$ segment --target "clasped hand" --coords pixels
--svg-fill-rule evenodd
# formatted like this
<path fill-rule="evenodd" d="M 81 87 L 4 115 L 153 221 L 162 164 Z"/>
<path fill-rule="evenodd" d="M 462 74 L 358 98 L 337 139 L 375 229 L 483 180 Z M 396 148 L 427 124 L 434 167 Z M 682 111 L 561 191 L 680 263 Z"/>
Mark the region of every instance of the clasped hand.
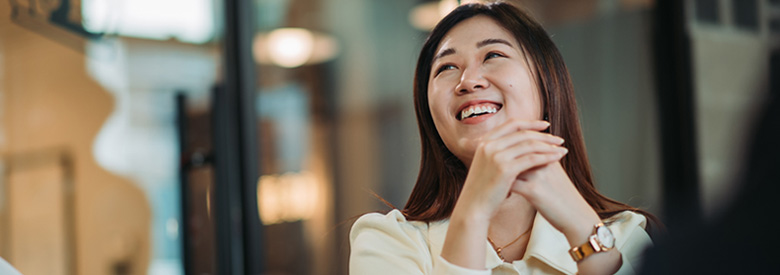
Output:
<path fill-rule="evenodd" d="M 579 193 L 560 164 L 560 160 L 568 153 L 562 138 L 541 132 L 549 127 L 549 123 L 545 121 L 533 121 L 511 120 L 490 131 L 476 141 L 477 145 L 461 195 L 458 202 L 460 208 L 469 208 L 471 213 L 488 220 L 494 215 L 499 206 L 510 194 L 515 193 L 522 196 L 555 227 L 569 237 L 570 233 L 580 235 L 598 221 L 598 216 Z"/>

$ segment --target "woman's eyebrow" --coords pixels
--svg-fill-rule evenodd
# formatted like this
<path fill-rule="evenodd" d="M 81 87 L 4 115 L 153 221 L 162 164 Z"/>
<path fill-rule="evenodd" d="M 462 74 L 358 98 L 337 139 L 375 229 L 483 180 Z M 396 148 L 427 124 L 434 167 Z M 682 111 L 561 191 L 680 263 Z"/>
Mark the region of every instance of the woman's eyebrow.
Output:
<path fill-rule="evenodd" d="M 511 43 L 503 39 L 491 38 L 489 38 L 476 43 L 476 47 L 479 48 L 492 44 L 504 44 L 511 47 L 514 47 Z"/>
<path fill-rule="evenodd" d="M 433 58 L 432 62 L 435 62 L 436 60 L 445 56 L 450 55 L 455 53 L 455 49 L 451 48 L 449 48 L 444 50 L 438 54 Z"/>
<path fill-rule="evenodd" d="M 510 47 L 514 47 L 511 43 L 503 39 L 493 38 L 489 38 L 476 43 L 476 47 L 479 48 L 492 44 L 504 44 Z M 448 55 L 454 54 L 456 53 L 455 49 L 451 48 L 447 48 L 435 56 L 432 61 L 434 61 L 434 62 L 438 59 Z"/>

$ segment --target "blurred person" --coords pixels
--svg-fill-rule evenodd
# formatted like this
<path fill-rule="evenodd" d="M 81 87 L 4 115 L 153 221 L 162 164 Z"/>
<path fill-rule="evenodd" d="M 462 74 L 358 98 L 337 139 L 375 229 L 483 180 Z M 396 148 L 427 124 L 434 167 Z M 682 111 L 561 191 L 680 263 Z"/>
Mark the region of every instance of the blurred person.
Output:
<path fill-rule="evenodd" d="M 659 241 L 658 246 L 648 250 L 646 262 L 642 274 L 776 274 L 778 269 L 780 237 L 777 233 L 776 213 L 780 212 L 780 207 L 777 203 L 780 186 L 777 174 L 777 159 L 780 153 L 780 82 L 777 77 L 780 67 L 780 51 L 776 51 L 770 59 L 770 89 L 756 120 L 751 122 L 753 129 L 749 139 L 749 148 L 738 179 L 740 190 L 736 191 L 738 195 L 732 204 L 711 221 L 694 224 L 680 225 Z"/>
<path fill-rule="evenodd" d="M 395 209 L 386 214 L 370 213 L 358 218 L 351 230 L 350 274 L 614 274 L 632 274 L 638 266 L 642 251 L 652 243 L 646 229 L 648 219 L 656 220 L 652 214 L 605 197 L 595 189 L 580 127 L 571 80 L 560 53 L 541 26 L 518 8 L 505 3 L 463 5 L 451 12 L 434 29 L 423 46 L 417 65 L 414 86 L 415 109 L 422 141 L 422 161 L 417 182 L 404 209 Z"/>

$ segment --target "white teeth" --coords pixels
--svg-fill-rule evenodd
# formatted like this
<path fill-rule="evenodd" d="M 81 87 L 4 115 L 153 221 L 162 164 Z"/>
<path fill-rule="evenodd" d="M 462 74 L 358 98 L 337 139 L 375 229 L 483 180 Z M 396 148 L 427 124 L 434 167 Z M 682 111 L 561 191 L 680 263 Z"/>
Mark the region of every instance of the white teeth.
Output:
<path fill-rule="evenodd" d="M 467 118 L 476 113 L 476 114 L 495 113 L 497 112 L 497 108 L 492 106 L 472 106 L 468 108 L 461 111 L 461 119 L 463 119 Z"/>

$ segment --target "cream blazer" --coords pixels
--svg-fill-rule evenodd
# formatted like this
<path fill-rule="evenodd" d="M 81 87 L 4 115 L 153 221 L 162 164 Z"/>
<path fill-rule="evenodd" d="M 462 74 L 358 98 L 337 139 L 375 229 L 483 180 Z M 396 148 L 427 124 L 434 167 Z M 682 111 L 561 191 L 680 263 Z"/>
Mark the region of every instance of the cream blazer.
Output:
<path fill-rule="evenodd" d="M 349 268 L 352 275 L 373 274 L 381 275 L 386 274 L 451 274 L 455 275 L 522 274 L 577 274 L 577 266 L 569 254 L 570 245 L 564 235 L 538 213 L 535 218 L 527 248 L 523 259 L 509 263 L 503 262 L 486 239 L 486 263 L 485 270 L 473 270 L 451 264 L 440 256 L 450 220 L 427 223 L 416 221 L 407 221 L 400 211 L 396 209 L 385 215 L 377 213 L 364 214 L 353 224 L 350 234 L 351 247 Z M 633 274 L 639 270 L 643 252 L 652 242 L 645 230 L 646 218 L 642 215 L 627 210 L 603 221 L 612 231 L 616 239 L 615 247 L 622 253 L 622 266 L 616 274 Z"/>

